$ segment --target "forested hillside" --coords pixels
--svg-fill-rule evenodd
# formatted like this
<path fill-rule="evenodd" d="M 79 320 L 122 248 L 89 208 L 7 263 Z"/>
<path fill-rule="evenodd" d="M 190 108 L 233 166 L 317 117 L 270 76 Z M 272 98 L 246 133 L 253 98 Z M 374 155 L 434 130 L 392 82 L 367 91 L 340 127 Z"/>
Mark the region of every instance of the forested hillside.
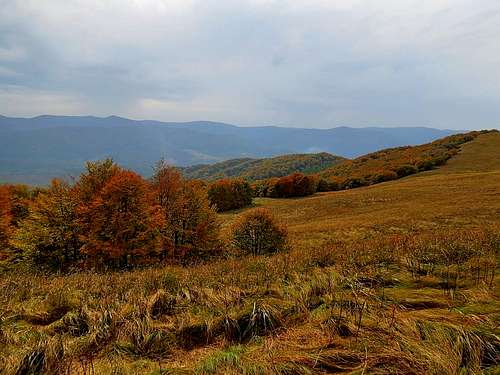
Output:
<path fill-rule="evenodd" d="M 300 172 L 308 174 L 316 173 L 333 166 L 347 159 L 327 153 L 326 153 L 319 153 L 315 154 L 293 154 L 261 159 L 244 158 L 240 159 L 234 159 L 210 165 L 200 165 L 183 168 L 182 171 L 187 178 L 209 180 L 213 180 L 230 177 L 239 177 L 250 181 L 274 177 L 281 177 L 296 172 Z"/>
<path fill-rule="evenodd" d="M 376 184 L 397 179 L 435 168 L 444 164 L 460 150 L 461 145 L 471 141 L 480 135 L 497 131 L 481 131 L 452 135 L 427 144 L 386 149 L 351 160 L 346 159 L 330 168 L 322 171 L 315 175 L 307 176 L 296 172 L 279 178 L 275 177 L 255 181 L 252 185 L 256 196 L 278 198 L 293 197 L 310 195 L 317 191 L 331 191 L 349 189 Z"/>
<path fill-rule="evenodd" d="M 461 145 L 474 139 L 483 132 L 471 132 L 462 134 L 452 135 L 426 144 L 415 146 L 409 146 L 386 149 L 365 155 L 352 160 L 347 160 L 326 170 L 321 172 L 321 176 L 328 178 L 332 181 L 348 187 L 356 187 L 395 179 L 432 169 L 443 164 L 459 151 Z"/>

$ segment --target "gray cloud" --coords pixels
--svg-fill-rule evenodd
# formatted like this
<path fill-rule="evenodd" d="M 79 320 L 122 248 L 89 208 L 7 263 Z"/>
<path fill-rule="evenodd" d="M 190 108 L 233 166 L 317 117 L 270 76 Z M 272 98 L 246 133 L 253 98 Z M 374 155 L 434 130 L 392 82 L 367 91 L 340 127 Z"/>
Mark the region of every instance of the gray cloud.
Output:
<path fill-rule="evenodd" d="M 497 45 L 500 38 L 500 5 L 497 0 L 383 0 L 372 2 L 357 0 L 110 0 L 0 0 L 0 112 L 5 115 L 74 114 L 117 115 L 175 121 L 202 119 L 225 121 L 245 125 L 269 124 L 306 127 L 361 126 L 402 126 L 417 125 L 465 129 L 498 127 L 500 123 L 500 50 Z"/>

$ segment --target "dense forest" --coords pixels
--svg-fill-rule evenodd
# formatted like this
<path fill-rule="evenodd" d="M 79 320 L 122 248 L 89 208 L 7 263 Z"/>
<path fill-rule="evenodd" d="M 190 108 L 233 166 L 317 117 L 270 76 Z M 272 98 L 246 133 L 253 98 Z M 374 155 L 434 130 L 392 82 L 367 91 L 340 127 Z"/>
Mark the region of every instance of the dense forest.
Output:
<path fill-rule="evenodd" d="M 182 172 L 187 178 L 209 180 L 236 177 L 251 181 L 259 180 L 274 177 L 282 177 L 297 172 L 308 174 L 316 173 L 334 166 L 347 159 L 324 152 L 315 154 L 292 154 L 260 159 L 245 158 L 239 159 L 233 159 L 214 164 L 206 165 L 199 165 L 182 168 Z"/>

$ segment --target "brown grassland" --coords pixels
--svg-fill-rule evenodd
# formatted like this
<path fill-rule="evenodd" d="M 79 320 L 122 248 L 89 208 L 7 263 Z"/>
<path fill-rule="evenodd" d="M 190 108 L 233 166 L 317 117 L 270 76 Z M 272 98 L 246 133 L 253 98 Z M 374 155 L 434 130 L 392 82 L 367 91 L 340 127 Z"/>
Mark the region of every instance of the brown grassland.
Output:
<path fill-rule="evenodd" d="M 500 250 L 500 133 L 487 133 L 462 146 L 461 151 L 442 167 L 398 180 L 351 190 L 323 193 L 300 199 L 255 199 L 255 206 L 267 208 L 289 228 L 289 251 L 267 256 L 228 257 L 208 264 L 188 267 L 166 266 L 126 272 L 95 273 L 87 272 L 49 276 L 9 272 L 0 276 L 0 374 L 312 374 L 335 373 L 370 374 L 500 374 L 500 287 L 497 263 Z M 225 235 L 231 224 L 245 209 L 220 215 Z"/>

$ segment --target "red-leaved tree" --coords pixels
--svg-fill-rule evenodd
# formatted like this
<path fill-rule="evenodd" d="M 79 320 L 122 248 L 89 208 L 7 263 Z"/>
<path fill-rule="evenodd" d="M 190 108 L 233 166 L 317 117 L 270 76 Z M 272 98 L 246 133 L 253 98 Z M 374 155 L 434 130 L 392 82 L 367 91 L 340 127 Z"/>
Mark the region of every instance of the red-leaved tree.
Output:
<path fill-rule="evenodd" d="M 245 207 L 252 204 L 253 192 L 249 183 L 242 179 L 222 179 L 211 184 L 208 189 L 208 197 L 211 204 L 215 206 L 218 212 L 222 212 Z"/>
<path fill-rule="evenodd" d="M 94 197 L 86 212 L 89 218 L 89 225 L 83 236 L 84 244 L 82 251 L 91 263 L 119 267 L 127 267 L 134 264 L 147 263 L 153 260 L 158 255 L 162 248 L 161 228 L 164 222 L 160 206 L 155 204 L 153 194 L 146 181 L 136 173 L 124 169 L 116 172 Z"/>

